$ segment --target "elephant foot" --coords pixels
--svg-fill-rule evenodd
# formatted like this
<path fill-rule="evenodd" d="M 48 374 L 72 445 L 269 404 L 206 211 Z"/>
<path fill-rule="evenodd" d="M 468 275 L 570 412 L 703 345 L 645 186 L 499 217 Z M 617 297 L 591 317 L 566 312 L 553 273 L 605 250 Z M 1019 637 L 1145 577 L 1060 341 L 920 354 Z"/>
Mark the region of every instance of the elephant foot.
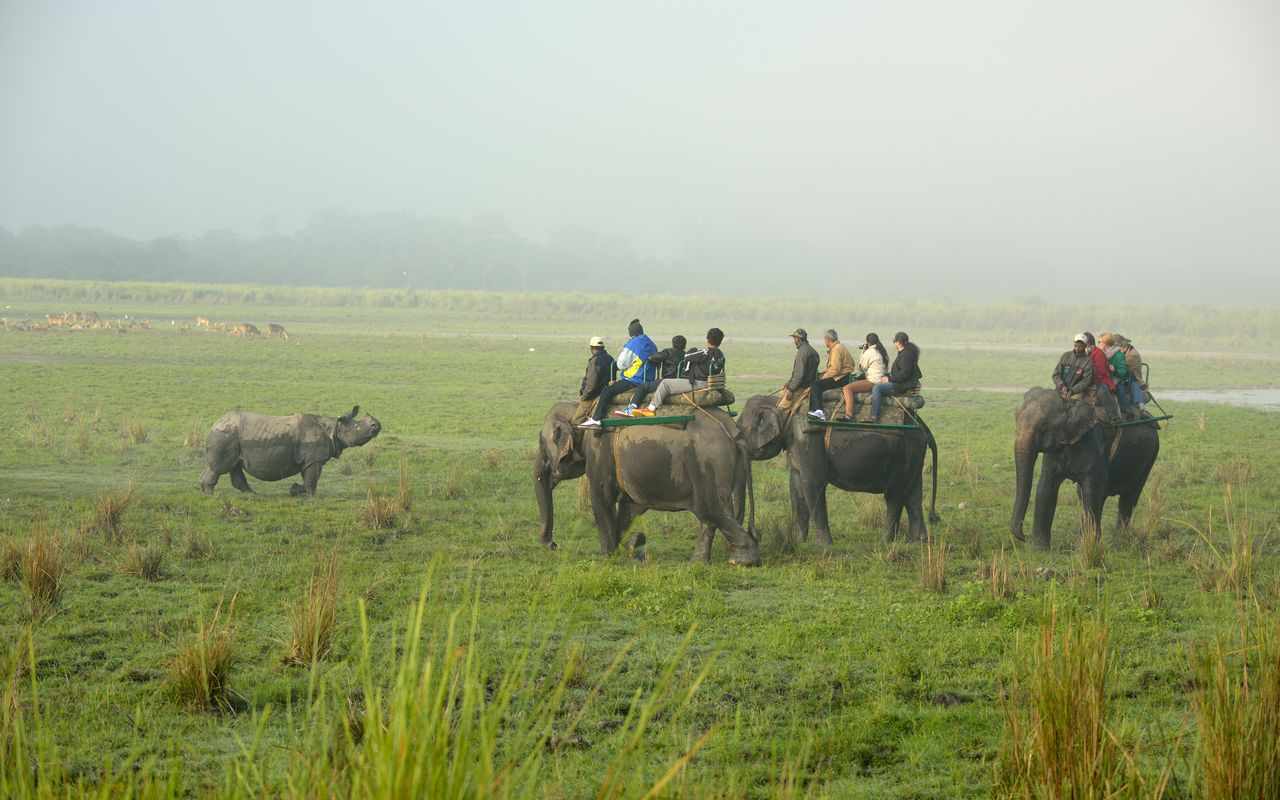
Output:
<path fill-rule="evenodd" d="M 629 537 L 627 541 L 627 549 L 631 556 L 637 560 L 642 562 L 647 561 L 647 557 L 645 547 L 647 540 L 644 532 L 636 532 Z"/>
<path fill-rule="evenodd" d="M 828 531 L 820 531 L 815 533 L 814 537 L 817 544 L 823 547 L 833 547 L 833 539 Z"/>
<path fill-rule="evenodd" d="M 1025 542 L 1026 538 L 1021 531 L 1015 531 L 1010 531 L 1014 539 L 1019 542 Z"/>
<path fill-rule="evenodd" d="M 1031 543 L 1031 549 L 1039 551 L 1049 551 L 1051 546 L 1049 539 L 1032 538 Z"/>
<path fill-rule="evenodd" d="M 298 496 L 306 494 L 306 488 L 301 484 L 292 484 L 290 487 L 290 496 Z"/>
<path fill-rule="evenodd" d="M 551 551 L 556 551 L 560 548 L 558 544 L 554 539 L 548 538 L 541 541 L 542 545 L 547 549 Z"/>

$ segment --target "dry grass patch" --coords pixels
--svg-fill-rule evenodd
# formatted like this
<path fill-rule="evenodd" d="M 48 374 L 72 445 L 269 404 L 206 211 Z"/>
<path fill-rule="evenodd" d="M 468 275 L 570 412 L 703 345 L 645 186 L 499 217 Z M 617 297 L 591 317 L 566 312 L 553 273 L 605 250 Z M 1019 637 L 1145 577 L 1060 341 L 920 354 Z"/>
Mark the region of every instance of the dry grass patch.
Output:
<path fill-rule="evenodd" d="M 290 619 L 290 637 L 286 662 L 308 666 L 327 656 L 332 648 L 338 597 L 339 569 L 336 551 L 314 557 L 306 592 L 300 602 L 293 608 Z"/>
<path fill-rule="evenodd" d="M 114 542 L 120 540 L 120 523 L 122 515 L 134 498 L 135 488 L 130 484 L 125 491 L 118 493 L 105 493 L 97 497 L 94 505 L 93 516 L 89 524 L 91 529 Z"/>
<path fill-rule="evenodd" d="M 23 572 L 23 554 L 22 549 L 12 537 L 6 537 L 0 544 L 0 580 L 9 581 L 17 581 L 21 579 Z"/>
<path fill-rule="evenodd" d="M 142 444 L 148 441 L 149 435 L 140 418 L 135 418 L 131 420 L 123 422 L 121 426 L 121 437 L 127 444 L 134 445 Z"/>
<path fill-rule="evenodd" d="M 223 601 L 219 601 L 210 622 L 206 624 L 202 615 L 193 634 L 180 646 L 170 665 L 170 688 L 176 700 L 187 708 L 203 711 L 230 711 L 231 692 L 229 678 L 235 659 L 235 630 L 232 617 L 237 596 L 233 596 L 229 604 L 224 607 Z"/>
<path fill-rule="evenodd" d="M 22 568 L 23 582 L 30 608 L 31 616 L 35 619 L 43 618 L 54 611 L 60 604 L 63 591 L 63 580 L 66 572 L 61 542 L 41 528 L 33 533 L 23 553 Z"/>
<path fill-rule="evenodd" d="M 455 465 L 450 469 L 443 482 L 434 487 L 431 492 L 432 496 L 440 499 L 449 500 L 460 499 L 465 493 L 466 480 L 461 468 Z M 587 486 L 584 480 L 581 485 Z"/>
<path fill-rule="evenodd" d="M 413 499 L 413 483 L 406 456 L 402 452 L 399 458 L 398 473 L 398 484 L 395 502 L 401 511 L 408 514 L 411 510 Z"/>
<path fill-rule="evenodd" d="M 1081 520 L 1076 547 L 1076 553 L 1081 567 L 1085 570 L 1106 569 L 1106 547 L 1101 536 L 1097 533 L 1092 519 L 1088 515 L 1084 515 Z"/>
<path fill-rule="evenodd" d="M 193 421 L 184 436 L 183 442 L 183 446 L 190 450 L 198 449 L 201 444 L 201 431 L 198 426 L 197 422 Z"/>
<path fill-rule="evenodd" d="M 502 452 L 492 448 L 484 453 L 484 460 L 487 468 L 491 471 L 496 471 L 502 468 L 504 464 L 504 457 Z"/>
<path fill-rule="evenodd" d="M 913 546 L 908 545 L 900 539 L 895 539 L 887 543 L 880 541 L 874 548 L 870 557 L 874 562 L 884 565 L 910 565 L 914 563 Z"/>
<path fill-rule="evenodd" d="M 383 496 L 370 484 L 367 493 L 367 499 L 361 510 L 361 515 L 365 524 L 372 530 L 381 530 L 394 527 L 397 521 L 398 513 L 398 498 Z"/>
<path fill-rule="evenodd" d="M 165 553 L 165 548 L 157 546 L 146 547 L 130 541 L 125 548 L 124 563 L 124 571 L 150 581 L 158 580 L 162 573 L 162 564 Z"/>
<path fill-rule="evenodd" d="M 1008 562 L 1003 546 L 999 554 L 993 554 L 991 563 L 979 571 L 979 577 L 986 581 L 990 596 L 994 599 L 1001 600 L 1012 599 L 1016 596 L 1017 590 L 1015 585 L 1016 577 L 1013 569 Z M 1025 564 L 1021 567 L 1025 570 Z"/>
<path fill-rule="evenodd" d="M 72 442 L 76 450 L 79 455 L 84 455 L 88 453 L 92 444 L 92 431 L 88 425 L 81 419 L 76 425 L 72 435 Z"/>
<path fill-rule="evenodd" d="M 945 594 L 947 587 L 947 566 L 948 544 L 946 539 L 940 537 L 932 541 L 926 542 L 921 545 L 921 557 L 920 564 L 922 584 L 926 590 L 941 594 Z"/>
<path fill-rule="evenodd" d="M 1225 487 L 1224 500 L 1223 523 L 1227 529 L 1227 540 L 1224 547 L 1215 542 L 1215 514 L 1211 508 L 1204 530 L 1188 523 L 1183 523 L 1197 534 L 1199 540 L 1187 556 L 1188 565 L 1197 578 L 1202 589 L 1206 591 L 1232 591 L 1240 600 L 1250 596 L 1253 590 L 1254 559 L 1256 548 L 1247 509 L 1242 513 L 1235 503 L 1231 486 Z"/>
<path fill-rule="evenodd" d="M 208 558 L 213 553 L 213 543 L 210 537 L 200 531 L 188 530 L 183 539 L 182 545 L 184 557 L 190 560 L 202 560 Z"/>

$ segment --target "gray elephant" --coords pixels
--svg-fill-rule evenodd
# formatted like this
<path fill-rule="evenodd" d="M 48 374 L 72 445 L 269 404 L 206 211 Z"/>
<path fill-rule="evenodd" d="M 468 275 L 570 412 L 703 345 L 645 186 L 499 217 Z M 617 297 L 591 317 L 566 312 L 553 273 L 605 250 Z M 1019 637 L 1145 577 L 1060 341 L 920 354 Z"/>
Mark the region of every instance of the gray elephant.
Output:
<path fill-rule="evenodd" d="M 792 533 L 798 540 L 807 540 L 811 525 L 819 545 L 831 546 L 826 496 L 828 484 L 844 490 L 883 494 L 885 499 L 884 538 L 892 541 L 898 532 L 902 511 L 908 512 L 908 539 L 925 540 L 928 536 L 922 508 L 922 471 L 926 449 L 933 451 L 933 491 L 928 519 L 936 523 L 937 465 L 937 445 L 929 428 L 918 417 L 919 430 L 832 429 L 828 447 L 827 436 L 811 425 L 803 411 L 797 411 L 785 422 L 776 396 L 754 396 L 747 401 L 739 421 L 754 460 L 769 460 L 786 448 L 790 470 L 790 492 L 792 507 Z"/>
<path fill-rule="evenodd" d="M 750 488 L 750 457 L 733 418 L 719 408 L 690 409 L 694 419 L 681 425 L 648 425 L 612 428 L 584 434 L 582 442 L 591 502 L 602 554 L 611 555 L 634 520 L 649 509 L 668 511 L 689 510 L 701 524 L 692 559 L 708 563 L 715 531 L 720 530 L 730 545 L 730 564 L 759 565 L 759 546 L 751 529 L 742 525 Z"/>
<path fill-rule="evenodd" d="M 1023 525 L 1030 498 L 1032 478 L 1039 453 L 1045 455 L 1037 488 L 1031 546 L 1046 550 L 1049 546 L 1059 487 L 1065 479 L 1076 481 L 1080 503 L 1096 534 L 1101 536 L 1101 516 L 1107 496 L 1119 495 L 1118 526 L 1127 527 L 1160 448 L 1157 423 L 1114 428 L 1098 417 L 1094 406 L 1082 401 L 1066 399 L 1051 389 L 1033 388 L 1026 392 L 1016 417 L 1015 460 L 1016 485 L 1012 524 L 1012 536 L 1024 542 Z"/>
<path fill-rule="evenodd" d="M 581 449 L 582 430 L 575 427 L 574 420 L 579 404 L 566 402 L 553 405 L 547 414 L 540 433 L 538 447 L 534 462 L 534 493 L 539 507 L 540 521 L 539 532 L 541 544 L 553 550 L 558 548 L 553 536 L 554 526 L 554 512 L 553 491 L 560 482 L 582 477 L 586 470 L 586 462 Z"/>
<path fill-rule="evenodd" d="M 362 446 L 377 436 L 381 429 L 379 421 L 369 415 L 357 421 L 358 405 L 349 414 L 334 418 L 305 414 L 271 416 L 248 412 L 228 412 L 215 423 L 207 438 L 204 470 L 199 481 L 204 493 L 211 494 L 221 475 L 230 473 L 232 485 L 243 493 L 252 491 L 245 477 L 246 472 L 259 480 L 276 481 L 301 473 L 303 483 L 291 485 L 290 494 L 314 496 L 323 465 L 331 458 L 338 458 L 345 448 Z"/>

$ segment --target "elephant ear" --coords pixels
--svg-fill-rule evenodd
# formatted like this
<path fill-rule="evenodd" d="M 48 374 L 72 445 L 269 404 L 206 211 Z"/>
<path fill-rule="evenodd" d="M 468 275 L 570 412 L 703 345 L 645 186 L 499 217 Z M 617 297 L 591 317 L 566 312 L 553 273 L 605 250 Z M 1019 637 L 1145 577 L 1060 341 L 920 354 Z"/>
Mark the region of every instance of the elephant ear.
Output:
<path fill-rule="evenodd" d="M 556 461 L 563 461 L 573 450 L 574 442 L 573 429 L 567 424 L 561 422 L 556 424 L 553 435 L 553 449 Z"/>
<path fill-rule="evenodd" d="M 1095 408 L 1086 402 L 1076 401 L 1068 401 L 1069 407 L 1063 429 L 1063 443 L 1067 445 L 1074 445 L 1098 422 Z"/>
<path fill-rule="evenodd" d="M 754 441 L 747 442 L 753 451 L 759 451 L 774 441 L 782 435 L 781 413 L 776 409 L 761 405 L 758 410 L 758 416 L 757 423 L 754 427 Z"/>

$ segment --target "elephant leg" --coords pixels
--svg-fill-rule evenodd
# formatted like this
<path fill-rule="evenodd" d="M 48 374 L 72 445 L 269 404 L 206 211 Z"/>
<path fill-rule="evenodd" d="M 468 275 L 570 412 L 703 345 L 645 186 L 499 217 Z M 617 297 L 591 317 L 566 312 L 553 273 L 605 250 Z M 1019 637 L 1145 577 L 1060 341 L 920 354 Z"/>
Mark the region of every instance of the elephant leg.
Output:
<path fill-rule="evenodd" d="M 1131 524 L 1133 513 L 1137 505 L 1154 462 L 1152 458 L 1135 478 L 1129 490 L 1121 493 L 1118 498 L 1118 509 L 1117 526 L 1122 529 L 1127 529 Z"/>
<path fill-rule="evenodd" d="M 252 489 L 248 483 L 242 466 L 238 464 L 230 470 L 229 474 L 233 487 L 242 492 L 252 493 Z"/>
<path fill-rule="evenodd" d="M 807 540 L 810 524 L 810 510 L 800 473 L 796 470 L 790 470 L 790 495 L 792 507 L 792 520 L 791 531 L 793 539 L 798 542 Z"/>
<path fill-rule="evenodd" d="M 1046 470 L 1042 474 L 1037 486 L 1032 538 L 1031 544 L 1034 549 L 1045 550 L 1049 549 L 1051 541 L 1052 525 L 1056 510 L 1059 488 L 1064 479 L 1060 476 L 1048 474 L 1047 465 Z"/>
<path fill-rule="evenodd" d="M 730 544 L 731 552 L 730 563 L 745 566 L 758 566 L 761 562 L 758 546 L 756 542 L 741 525 L 732 518 L 732 514 L 726 512 L 720 516 L 718 521 L 709 525 L 712 533 L 717 526 Z M 710 533 L 707 539 L 708 552 L 710 545 Z"/>
<path fill-rule="evenodd" d="M 902 504 L 894 491 L 888 491 L 884 494 L 885 512 L 883 527 L 883 538 L 886 543 L 893 542 L 897 537 L 901 517 Z"/>
<path fill-rule="evenodd" d="M 617 535 L 619 542 L 624 538 L 634 521 L 647 510 L 637 503 L 628 495 L 622 494 L 618 500 L 618 508 L 616 526 Z"/>
<path fill-rule="evenodd" d="M 1100 539 L 1102 535 L 1102 513 L 1106 498 L 1106 489 L 1093 479 L 1086 479 L 1078 484 L 1078 495 L 1084 518 L 1083 524 L 1088 526 L 1093 532 L 1095 537 Z"/>
<path fill-rule="evenodd" d="M 833 544 L 829 526 L 825 481 L 815 494 L 814 498 L 811 503 L 811 516 L 815 539 L 820 546 L 829 547 Z"/>
<path fill-rule="evenodd" d="M 619 517 L 618 504 L 618 491 L 610 485 L 605 485 L 600 482 L 592 479 L 589 492 L 593 515 L 599 535 L 601 554 L 607 557 L 615 551 L 619 542 L 617 523 Z"/>
<path fill-rule="evenodd" d="M 691 559 L 692 561 L 705 564 L 710 562 L 712 545 L 716 528 L 713 524 L 702 523 Z"/>

